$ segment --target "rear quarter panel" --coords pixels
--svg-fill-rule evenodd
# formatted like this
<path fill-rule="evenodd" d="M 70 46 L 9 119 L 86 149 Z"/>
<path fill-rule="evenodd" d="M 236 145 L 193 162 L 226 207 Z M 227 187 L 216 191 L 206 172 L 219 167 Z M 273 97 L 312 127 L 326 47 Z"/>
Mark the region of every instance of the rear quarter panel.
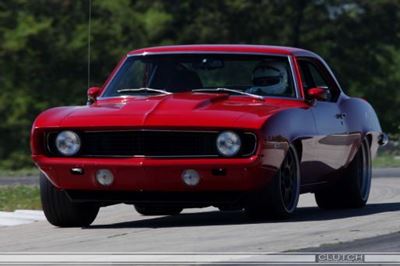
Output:
<path fill-rule="evenodd" d="M 346 124 L 349 133 L 361 133 L 362 137 L 368 136 L 370 141 L 371 151 L 371 155 L 373 159 L 376 155 L 378 147 L 378 138 L 382 131 L 378 118 L 374 109 L 366 100 L 359 98 L 344 96 L 340 103 L 340 108 L 344 114 L 346 112 Z"/>

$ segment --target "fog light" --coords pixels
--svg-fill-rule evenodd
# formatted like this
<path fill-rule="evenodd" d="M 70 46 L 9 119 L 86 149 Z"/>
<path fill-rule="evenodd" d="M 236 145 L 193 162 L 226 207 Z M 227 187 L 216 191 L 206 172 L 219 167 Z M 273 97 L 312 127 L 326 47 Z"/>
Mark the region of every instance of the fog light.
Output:
<path fill-rule="evenodd" d="M 113 175 L 111 171 L 107 169 L 98 169 L 96 173 L 96 179 L 98 183 L 104 186 L 108 186 L 112 184 L 114 179 Z"/>
<path fill-rule="evenodd" d="M 195 170 L 191 169 L 187 169 L 182 172 L 182 178 L 185 184 L 189 186 L 195 186 L 199 183 L 200 179 L 199 173 Z"/>

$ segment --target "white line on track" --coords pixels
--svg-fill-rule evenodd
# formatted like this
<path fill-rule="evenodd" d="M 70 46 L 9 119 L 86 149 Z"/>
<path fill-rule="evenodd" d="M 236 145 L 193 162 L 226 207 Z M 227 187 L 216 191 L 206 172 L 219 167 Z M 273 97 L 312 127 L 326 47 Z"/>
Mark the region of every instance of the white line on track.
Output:
<path fill-rule="evenodd" d="M 0 225 L 1 227 L 6 226 L 13 226 L 23 224 L 27 224 L 32 223 L 36 221 L 40 221 L 45 220 L 45 217 L 42 211 L 36 210 L 17 210 L 13 212 L 0 212 Z"/>

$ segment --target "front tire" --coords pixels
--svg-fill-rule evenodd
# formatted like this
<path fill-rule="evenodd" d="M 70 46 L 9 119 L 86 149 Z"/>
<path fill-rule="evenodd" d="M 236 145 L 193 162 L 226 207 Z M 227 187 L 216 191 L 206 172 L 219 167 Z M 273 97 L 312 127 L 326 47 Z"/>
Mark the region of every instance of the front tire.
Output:
<path fill-rule="evenodd" d="M 60 190 L 53 186 L 47 178 L 42 173 L 40 176 L 40 191 L 42 207 L 48 222 L 55 226 L 62 227 L 82 227 L 89 226 L 95 219 L 99 211 L 99 207 L 91 204 L 81 203 L 73 203 L 69 200 L 64 191 Z"/>
<path fill-rule="evenodd" d="M 290 146 L 285 158 L 280 168 L 274 177 L 271 184 L 258 194 L 253 198 L 245 209 L 246 213 L 251 217 L 257 218 L 271 216 L 274 218 L 282 219 L 290 217 L 296 209 L 298 203 L 300 192 L 300 169 L 298 156 L 294 147 Z"/>
<path fill-rule="evenodd" d="M 322 209 L 358 208 L 363 208 L 366 204 L 369 196 L 371 183 L 372 172 L 370 148 L 369 141 L 364 139 L 353 160 L 347 168 L 344 175 L 339 182 L 327 189 L 315 192 L 315 198 L 318 206 Z"/>

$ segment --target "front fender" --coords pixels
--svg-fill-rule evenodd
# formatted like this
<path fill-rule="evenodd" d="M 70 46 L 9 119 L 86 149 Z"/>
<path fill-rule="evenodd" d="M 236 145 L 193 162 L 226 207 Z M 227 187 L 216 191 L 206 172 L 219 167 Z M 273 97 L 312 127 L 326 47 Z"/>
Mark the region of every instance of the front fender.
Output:
<path fill-rule="evenodd" d="M 73 111 L 73 107 L 55 107 L 57 108 L 52 108 L 45 111 L 38 115 L 33 124 L 31 130 L 30 142 L 31 150 L 32 155 L 35 155 L 43 153 L 44 129 L 53 128 L 58 128 L 65 117 L 66 117 Z"/>
<path fill-rule="evenodd" d="M 262 153 L 263 165 L 268 168 L 279 169 L 285 157 L 290 145 L 293 144 L 299 156 L 299 160 L 302 160 L 305 148 L 309 147 L 313 140 L 313 137 L 317 135 L 315 120 L 311 111 L 309 108 L 296 108 L 294 109 L 290 109 L 284 110 L 273 115 L 266 120 L 261 130 L 263 138 Z"/>

